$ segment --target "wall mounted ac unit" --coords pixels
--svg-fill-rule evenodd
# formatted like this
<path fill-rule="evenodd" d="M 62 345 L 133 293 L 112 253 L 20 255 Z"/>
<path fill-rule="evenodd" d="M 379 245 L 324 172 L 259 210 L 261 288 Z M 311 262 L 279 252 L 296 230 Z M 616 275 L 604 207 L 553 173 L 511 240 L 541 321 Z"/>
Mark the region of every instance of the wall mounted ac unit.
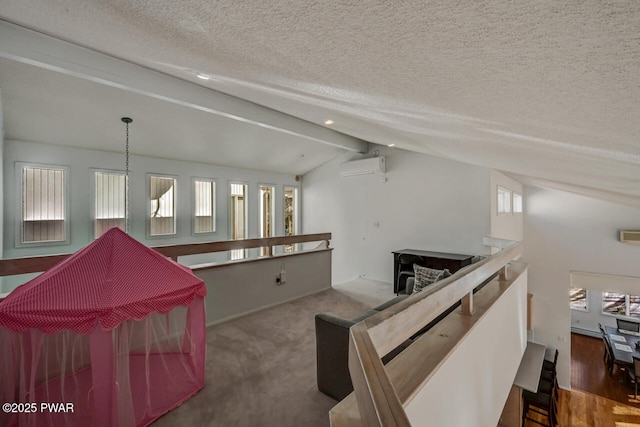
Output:
<path fill-rule="evenodd" d="M 620 241 L 624 243 L 636 243 L 640 244 L 640 231 L 635 231 L 621 230 L 620 233 Z"/>
<path fill-rule="evenodd" d="M 344 177 L 349 176 L 363 175 L 368 174 L 385 173 L 386 169 L 385 156 L 380 156 L 347 162 L 340 164 L 340 175 Z"/>

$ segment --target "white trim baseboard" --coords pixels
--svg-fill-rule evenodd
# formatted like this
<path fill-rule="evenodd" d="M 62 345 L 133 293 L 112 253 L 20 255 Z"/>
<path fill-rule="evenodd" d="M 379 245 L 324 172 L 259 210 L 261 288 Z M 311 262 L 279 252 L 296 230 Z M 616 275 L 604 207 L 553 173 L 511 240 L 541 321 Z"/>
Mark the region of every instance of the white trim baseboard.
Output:
<path fill-rule="evenodd" d="M 598 331 L 594 331 L 586 329 L 571 326 L 571 332 L 589 336 L 596 338 L 600 338 L 601 336 L 600 332 Z"/>

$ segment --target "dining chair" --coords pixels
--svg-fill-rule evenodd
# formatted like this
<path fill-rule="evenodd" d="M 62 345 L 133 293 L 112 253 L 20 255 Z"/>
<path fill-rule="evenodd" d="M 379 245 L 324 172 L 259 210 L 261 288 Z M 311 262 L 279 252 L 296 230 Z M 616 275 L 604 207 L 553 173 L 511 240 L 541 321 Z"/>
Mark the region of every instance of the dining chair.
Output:
<path fill-rule="evenodd" d="M 559 395 L 558 394 L 558 387 L 556 366 L 554 366 L 552 370 L 548 370 L 542 369 L 538 385 L 538 393 L 548 394 L 552 396 L 556 405 L 558 404 Z"/>
<path fill-rule="evenodd" d="M 613 374 L 614 366 L 618 366 L 619 370 L 626 371 L 628 367 L 628 363 L 623 361 L 617 360 L 614 355 L 610 340 L 606 335 L 603 339 L 605 343 L 605 346 L 609 355 L 607 366 L 610 376 L 614 375 Z"/>
<path fill-rule="evenodd" d="M 540 392 L 536 393 L 529 392 L 525 390 L 523 393 L 523 404 L 522 425 L 525 425 L 526 421 L 530 421 L 547 427 L 557 427 L 557 407 L 556 402 L 552 395 Z M 546 418 L 546 422 L 536 417 L 531 417 L 529 412 L 534 412 Z"/>
<path fill-rule="evenodd" d="M 640 358 L 633 356 L 633 365 L 627 369 L 628 374 L 628 378 L 634 383 L 634 399 L 637 399 L 638 382 L 640 381 Z"/>
<path fill-rule="evenodd" d="M 542 366 L 543 371 L 553 371 L 555 372 L 559 353 L 558 349 L 556 349 L 553 361 L 545 360 L 543 362 L 543 368 Z"/>
<path fill-rule="evenodd" d="M 619 319 L 616 319 L 618 329 L 621 330 L 633 332 L 637 333 L 640 332 L 640 323 L 626 320 L 617 318 Z"/>
<path fill-rule="evenodd" d="M 598 326 L 600 330 L 602 338 L 603 338 L 603 344 L 604 342 L 604 338 L 606 335 L 606 333 L 601 323 L 598 323 Z M 608 352 L 606 345 L 604 345 L 603 359 L 606 363 Z"/>
<path fill-rule="evenodd" d="M 610 375 L 612 374 L 613 367 L 612 363 L 613 359 L 610 350 L 608 342 L 608 339 L 606 335 L 603 335 L 602 338 L 604 350 L 604 354 L 603 359 L 608 370 Z"/>

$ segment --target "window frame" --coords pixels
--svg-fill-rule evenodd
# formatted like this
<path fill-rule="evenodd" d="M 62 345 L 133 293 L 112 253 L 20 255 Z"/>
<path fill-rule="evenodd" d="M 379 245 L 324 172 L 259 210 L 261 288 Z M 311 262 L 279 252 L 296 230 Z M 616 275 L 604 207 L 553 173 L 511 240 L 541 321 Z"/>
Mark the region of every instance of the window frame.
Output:
<path fill-rule="evenodd" d="M 513 215 L 514 214 L 522 214 L 523 212 L 523 196 L 521 193 L 517 192 L 513 191 L 515 192 L 512 192 L 512 199 L 511 206 Z M 516 210 L 516 206 L 515 202 L 516 196 L 520 198 L 520 203 L 519 210 Z"/>
<path fill-rule="evenodd" d="M 232 194 L 231 193 L 231 185 L 242 185 L 244 188 L 244 216 L 243 220 L 244 236 L 242 239 L 247 239 L 249 235 L 249 195 L 250 187 L 248 182 L 233 180 L 229 180 L 227 187 L 228 222 L 228 240 L 242 240 L 240 239 L 232 239 L 233 229 L 234 207 L 231 201 Z M 239 260 L 247 258 L 248 253 L 246 249 L 229 250 L 229 260 Z M 242 256 L 239 255 L 242 250 Z"/>
<path fill-rule="evenodd" d="M 301 190 L 300 186 L 294 185 L 283 185 L 282 206 L 283 232 L 283 236 L 295 235 L 300 234 L 301 228 L 302 230 L 300 209 L 301 201 Z M 288 189 L 295 189 L 294 214 L 294 230 L 293 234 L 287 234 L 286 225 L 286 194 Z M 285 253 L 290 252 L 295 252 L 299 250 L 300 246 L 299 244 L 293 244 L 291 245 L 284 245 L 284 249 Z"/>
<path fill-rule="evenodd" d="M 146 173 L 146 237 L 149 239 L 157 239 L 175 237 L 177 236 L 177 217 L 178 195 L 177 187 L 178 185 L 178 176 L 174 175 L 159 173 Z M 174 180 L 173 189 L 173 233 L 159 234 L 151 234 L 151 178 L 170 178 Z"/>
<path fill-rule="evenodd" d="M 125 182 L 124 188 L 125 202 L 125 210 L 124 214 L 125 226 L 126 229 L 127 213 L 127 205 L 126 207 L 127 199 L 126 195 L 127 189 L 127 180 L 126 171 L 113 169 L 90 168 L 91 176 L 91 189 L 93 197 L 92 198 L 93 201 L 91 205 L 91 228 L 90 232 L 94 240 L 98 238 L 95 237 L 96 227 L 96 214 L 97 216 L 96 207 L 96 174 L 99 173 L 116 174 L 120 174 L 124 176 Z"/>
<path fill-rule="evenodd" d="M 61 165 L 31 162 L 16 161 L 14 164 L 15 180 L 16 198 L 15 219 L 14 223 L 15 236 L 14 240 L 15 248 L 26 248 L 56 246 L 68 245 L 71 243 L 70 230 L 71 219 L 70 204 L 70 190 L 69 185 L 70 181 L 71 169 L 69 165 Z M 64 235 L 64 240 L 35 241 L 23 242 L 23 186 L 22 176 L 24 167 L 59 170 L 63 170 L 63 197 L 64 217 L 63 221 Z"/>
<path fill-rule="evenodd" d="M 630 298 L 631 294 L 613 291 L 602 291 L 601 296 L 601 309 L 600 311 L 602 315 L 609 316 L 616 318 L 619 318 L 627 320 L 632 320 L 637 322 L 640 321 L 640 312 L 639 316 L 635 316 L 629 315 L 630 309 Z M 604 311 L 604 297 L 605 293 L 614 293 L 625 296 L 625 314 L 616 314 Z M 632 295 L 635 296 L 640 296 L 640 295 Z"/>
<path fill-rule="evenodd" d="M 191 184 L 192 205 L 191 226 L 191 232 L 192 236 L 204 236 L 216 234 L 218 229 L 217 220 L 218 220 L 217 209 L 218 204 L 217 199 L 218 188 L 217 187 L 217 180 L 209 177 L 192 177 Z M 212 231 L 198 232 L 196 230 L 196 181 L 209 182 L 213 184 L 212 189 L 212 203 L 213 229 Z"/>
<path fill-rule="evenodd" d="M 589 297 L 589 290 L 585 288 L 578 288 L 570 287 L 569 289 L 570 293 L 572 289 L 584 289 L 585 293 L 585 308 L 575 308 L 571 306 L 571 300 L 570 298 L 569 300 L 570 304 L 570 309 L 574 311 L 583 312 L 590 312 Z M 569 292 L 569 299 L 571 295 Z"/>
<path fill-rule="evenodd" d="M 276 232 L 276 228 L 275 224 L 276 220 L 276 207 L 277 187 L 275 184 L 257 183 L 258 193 L 258 230 L 260 238 L 274 237 Z M 271 202 L 269 207 L 270 209 L 270 230 L 269 236 L 264 236 L 263 223 L 264 207 L 262 195 L 262 188 L 264 187 L 271 188 Z M 265 256 L 269 253 L 265 247 L 260 247 L 260 256 Z"/>

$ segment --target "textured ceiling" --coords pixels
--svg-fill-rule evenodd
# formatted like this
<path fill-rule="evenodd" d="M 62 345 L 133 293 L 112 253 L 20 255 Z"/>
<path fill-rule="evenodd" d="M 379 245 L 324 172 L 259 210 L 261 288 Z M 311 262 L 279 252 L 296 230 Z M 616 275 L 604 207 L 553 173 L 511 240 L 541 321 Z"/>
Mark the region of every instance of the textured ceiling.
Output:
<path fill-rule="evenodd" d="M 130 92 L 14 61 L 0 58 L 0 85 L 7 138 L 123 153 L 125 127 L 119 119 L 123 116 L 132 116 L 135 122 L 130 126 L 132 154 L 216 164 L 239 168 L 301 174 L 341 154 L 344 150 L 249 124 Z"/>
<path fill-rule="evenodd" d="M 223 92 L 320 124 L 330 116 L 335 130 L 367 141 L 447 157 L 512 173 L 531 183 L 540 183 L 638 205 L 640 193 L 640 1 L 456 1 L 437 3 L 418 1 L 352 1 L 332 2 L 280 0 L 233 1 L 83 0 L 0 0 L 1 18 Z M 196 70 L 213 77 L 206 82 L 195 79 Z"/>

